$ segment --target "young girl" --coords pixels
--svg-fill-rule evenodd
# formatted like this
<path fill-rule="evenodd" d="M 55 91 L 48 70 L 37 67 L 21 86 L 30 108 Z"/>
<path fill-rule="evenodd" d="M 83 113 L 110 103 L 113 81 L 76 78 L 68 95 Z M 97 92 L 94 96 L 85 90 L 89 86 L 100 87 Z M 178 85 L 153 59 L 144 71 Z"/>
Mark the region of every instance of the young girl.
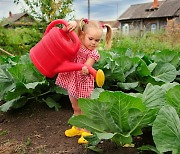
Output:
<path fill-rule="evenodd" d="M 81 46 L 76 56 L 73 60 L 73 62 L 78 63 L 87 64 L 85 65 L 93 66 L 95 62 L 97 62 L 100 57 L 99 53 L 96 49 L 98 46 L 103 34 L 103 29 L 106 28 L 106 44 L 109 49 L 111 47 L 111 43 L 112 31 L 110 26 L 109 25 L 105 25 L 98 21 L 94 21 L 85 19 L 81 19 L 77 25 L 77 21 L 72 21 L 68 23 L 68 26 L 63 28 L 64 30 L 69 31 L 69 32 L 73 30 L 77 27 L 78 29 L 78 36 L 80 40 L 81 44 Z M 89 72 L 86 66 L 84 67 L 83 67 L 81 71 L 76 71 L 63 73 L 59 73 L 56 80 L 56 84 L 63 88 L 67 90 L 72 107 L 74 111 L 74 116 L 82 114 L 81 110 L 78 106 L 78 98 L 90 98 L 92 93 L 94 89 L 94 78 Z M 93 135 L 91 133 L 84 129 L 73 126 L 72 128 L 65 131 L 65 135 L 68 137 L 72 137 L 74 136 L 81 135 L 81 137 L 78 141 L 79 144 L 84 143 L 88 143 L 86 142 L 88 141 L 83 138 L 83 136 Z"/>

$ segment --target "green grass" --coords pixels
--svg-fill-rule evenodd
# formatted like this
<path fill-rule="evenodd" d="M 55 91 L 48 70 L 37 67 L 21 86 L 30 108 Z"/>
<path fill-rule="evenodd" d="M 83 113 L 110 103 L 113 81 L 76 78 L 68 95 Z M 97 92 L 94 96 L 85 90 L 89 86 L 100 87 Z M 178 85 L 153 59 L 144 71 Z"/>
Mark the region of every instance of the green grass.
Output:
<path fill-rule="evenodd" d="M 134 52 L 141 51 L 147 53 L 151 53 L 159 50 L 161 51 L 165 49 L 167 49 L 173 51 L 180 52 L 180 42 L 176 41 L 175 37 L 177 37 L 178 36 L 168 35 L 164 33 L 166 32 L 158 32 L 153 34 L 149 32 L 150 33 L 147 33 L 142 36 L 117 36 L 113 38 L 113 46 L 111 47 L 131 48 Z"/>
<path fill-rule="evenodd" d="M 3 136 L 8 134 L 9 132 L 6 130 L 2 130 L 4 131 L 0 131 L 0 136 Z"/>

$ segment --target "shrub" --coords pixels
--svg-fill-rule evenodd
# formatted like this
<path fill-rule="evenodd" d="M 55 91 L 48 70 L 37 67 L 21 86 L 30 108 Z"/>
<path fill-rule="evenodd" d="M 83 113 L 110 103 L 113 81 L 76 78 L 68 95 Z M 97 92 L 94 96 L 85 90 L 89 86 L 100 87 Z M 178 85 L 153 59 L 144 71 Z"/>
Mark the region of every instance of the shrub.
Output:
<path fill-rule="evenodd" d="M 39 29 L 34 28 L 30 27 L 32 28 L 20 28 L 10 29 L 0 28 L 0 44 L 1 48 L 5 50 L 14 55 L 22 55 L 26 53 L 41 39 L 42 35 L 42 34 Z"/>

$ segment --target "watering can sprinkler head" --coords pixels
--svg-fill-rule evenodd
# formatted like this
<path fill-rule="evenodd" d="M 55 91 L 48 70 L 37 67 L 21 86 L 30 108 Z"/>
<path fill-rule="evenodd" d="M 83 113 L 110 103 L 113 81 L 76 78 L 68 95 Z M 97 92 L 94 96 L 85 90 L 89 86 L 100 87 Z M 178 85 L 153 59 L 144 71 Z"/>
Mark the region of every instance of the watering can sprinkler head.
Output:
<path fill-rule="evenodd" d="M 104 85 L 105 77 L 104 72 L 100 69 L 99 69 L 96 74 L 96 78 L 95 78 L 97 86 L 100 87 L 102 87 Z"/>

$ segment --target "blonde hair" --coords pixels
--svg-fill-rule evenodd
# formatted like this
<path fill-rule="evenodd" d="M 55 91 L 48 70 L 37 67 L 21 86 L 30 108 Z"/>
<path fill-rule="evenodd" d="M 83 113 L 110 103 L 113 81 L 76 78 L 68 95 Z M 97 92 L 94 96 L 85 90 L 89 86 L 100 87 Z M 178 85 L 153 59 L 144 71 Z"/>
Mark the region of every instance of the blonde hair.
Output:
<path fill-rule="evenodd" d="M 84 32 L 90 27 L 96 28 L 102 30 L 102 32 L 105 27 L 107 29 L 105 37 L 105 43 L 108 49 L 112 48 L 111 47 L 112 41 L 111 43 L 112 35 L 112 30 L 111 26 L 107 24 L 103 24 L 102 22 L 91 20 L 86 19 L 82 18 L 79 22 L 78 27 L 78 36 L 81 37 Z"/>

